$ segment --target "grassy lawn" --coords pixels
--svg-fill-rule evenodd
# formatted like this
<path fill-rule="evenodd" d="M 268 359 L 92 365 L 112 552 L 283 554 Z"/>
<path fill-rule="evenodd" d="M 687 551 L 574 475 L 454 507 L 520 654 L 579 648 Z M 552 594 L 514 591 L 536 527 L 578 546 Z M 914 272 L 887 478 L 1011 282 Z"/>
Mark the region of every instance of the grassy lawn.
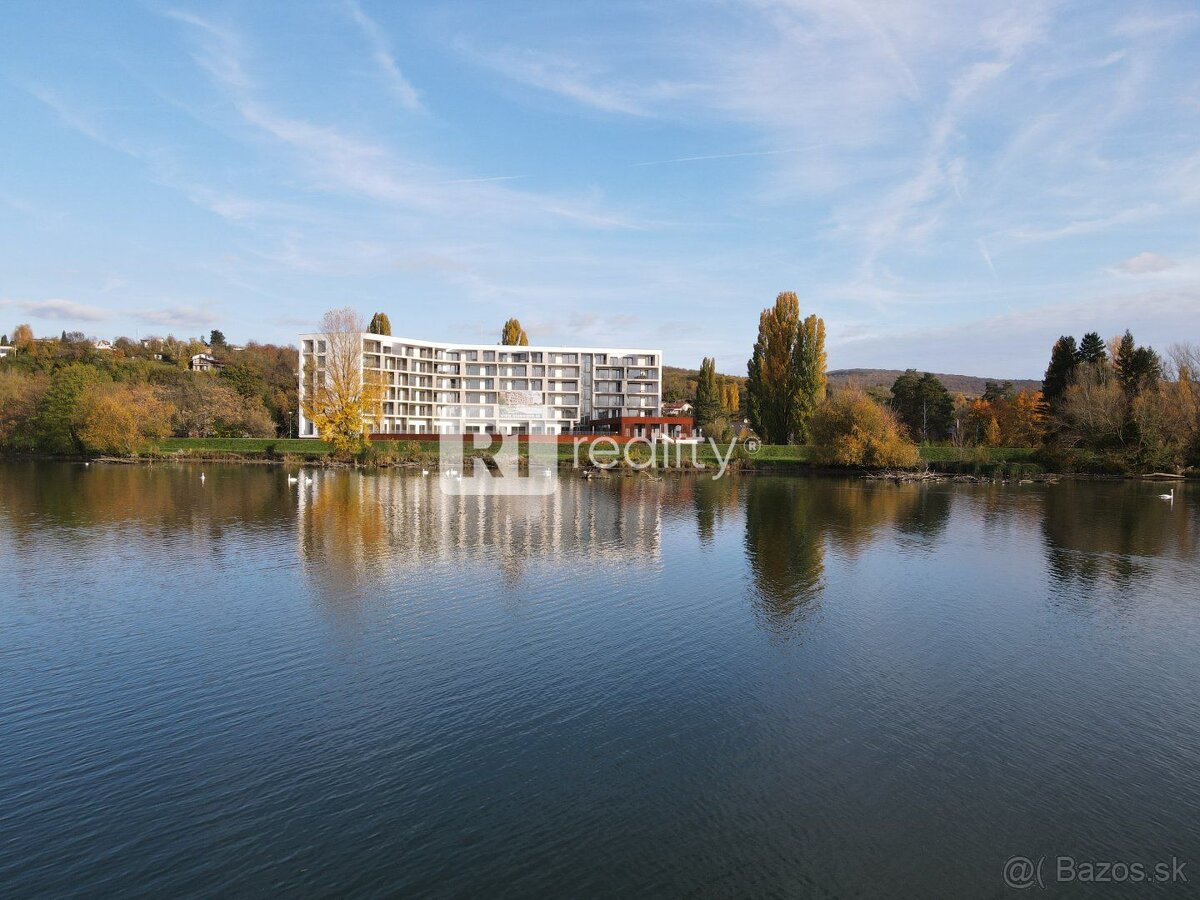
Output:
<path fill-rule="evenodd" d="M 153 443 L 151 449 L 162 453 L 183 452 L 202 452 L 207 451 L 252 454 L 263 454 L 271 447 L 275 453 L 315 454 L 328 453 L 331 447 L 323 441 L 313 439 L 253 438 L 166 438 Z"/>
<path fill-rule="evenodd" d="M 313 439 L 168 438 L 156 442 L 148 449 L 152 452 L 197 455 L 208 453 L 234 454 L 252 457 L 289 454 L 308 456 L 330 453 L 331 448 L 326 442 Z M 922 461 L 940 467 L 946 466 L 955 471 L 964 466 L 970 467 L 1031 462 L 1035 451 L 1031 448 L 970 448 L 963 450 L 945 446 L 921 446 L 920 451 Z M 748 458 L 749 465 L 758 468 L 803 466 L 811 463 L 811 448 L 800 445 L 764 445 Z M 402 456 L 406 458 L 435 461 L 439 454 L 438 442 L 401 442 L 377 441 L 372 445 L 381 457 Z M 710 444 L 704 442 L 696 448 L 697 459 L 709 465 L 716 463 Z M 560 443 L 557 448 L 560 463 L 569 463 L 574 459 L 575 449 L 571 443 Z M 580 446 L 578 459 L 582 465 L 588 462 L 587 446 Z M 692 451 L 690 446 L 683 445 L 683 459 L 690 459 Z M 414 446 L 420 450 L 415 457 L 411 454 Z M 599 458 L 609 460 L 614 458 L 610 455 Z"/>
<path fill-rule="evenodd" d="M 982 447 L 961 449 L 950 446 L 927 446 L 919 447 L 922 460 L 929 462 L 951 462 L 964 460 L 969 461 L 977 460 L 991 462 L 1027 462 L 1032 460 L 1036 450 L 1032 448 L 1018 447 L 1014 448 L 994 447 Z"/>

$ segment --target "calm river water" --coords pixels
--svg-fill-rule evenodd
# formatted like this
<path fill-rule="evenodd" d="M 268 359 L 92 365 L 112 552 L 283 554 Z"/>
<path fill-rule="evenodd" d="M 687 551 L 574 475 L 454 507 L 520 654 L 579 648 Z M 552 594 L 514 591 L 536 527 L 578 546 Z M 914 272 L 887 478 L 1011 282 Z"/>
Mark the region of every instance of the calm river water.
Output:
<path fill-rule="evenodd" d="M 1169 504 L 1147 483 L 901 486 L 822 478 L 563 480 L 551 497 L 443 498 L 436 478 L 316 471 L 312 485 L 288 485 L 281 468 L 249 466 L 201 467 L 0 463 L 0 896 L 634 896 L 1003 897 L 1008 858 L 1189 862 L 1190 886 L 1157 889 L 1159 897 L 1200 886 L 1200 491 L 1190 484 Z M 1099 897 L 1100 886 L 1072 884 L 1063 893 Z"/>

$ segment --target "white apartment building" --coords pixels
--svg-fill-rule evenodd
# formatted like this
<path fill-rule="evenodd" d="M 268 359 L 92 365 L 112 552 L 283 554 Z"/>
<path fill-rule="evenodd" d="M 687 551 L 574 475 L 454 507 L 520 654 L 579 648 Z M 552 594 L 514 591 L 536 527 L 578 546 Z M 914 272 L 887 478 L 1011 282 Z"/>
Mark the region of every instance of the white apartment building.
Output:
<path fill-rule="evenodd" d="M 603 420 L 661 415 L 661 351 L 648 349 L 486 345 L 437 342 L 362 333 L 362 361 L 363 371 L 376 373 L 384 389 L 382 418 L 376 429 L 380 433 L 450 433 L 559 434 Z M 320 378 L 328 338 L 322 334 L 301 334 L 299 385 L 302 398 L 309 366 L 314 366 Z M 299 435 L 315 437 L 315 429 L 301 411 Z"/>

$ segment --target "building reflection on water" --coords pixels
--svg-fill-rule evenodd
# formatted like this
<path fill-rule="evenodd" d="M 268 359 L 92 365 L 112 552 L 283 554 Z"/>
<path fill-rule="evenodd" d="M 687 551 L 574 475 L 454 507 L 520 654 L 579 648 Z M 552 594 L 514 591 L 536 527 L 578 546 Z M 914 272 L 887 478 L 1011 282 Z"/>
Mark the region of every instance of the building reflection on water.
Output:
<path fill-rule="evenodd" d="M 493 566 L 506 583 L 516 583 L 529 566 L 549 562 L 564 565 L 658 565 L 662 551 L 663 483 L 642 479 L 609 479 L 597 486 L 579 479 L 561 479 L 553 493 L 540 496 L 451 496 L 443 494 L 436 476 L 422 477 L 384 473 L 372 475 L 331 471 L 315 473 L 313 484 L 298 492 L 298 540 L 302 560 L 314 575 L 351 583 L 435 567 L 484 563 Z"/>
<path fill-rule="evenodd" d="M 329 599 L 355 585 L 369 590 L 419 583 L 432 568 L 492 567 L 499 587 L 517 588 L 532 570 L 561 579 L 661 572 L 673 553 L 697 553 L 690 589 L 704 585 L 709 561 L 714 571 L 745 565 L 747 595 L 757 621 L 772 632 L 788 632 L 819 606 L 829 574 L 829 554 L 852 562 L 882 540 L 894 541 L 910 553 L 931 553 L 944 546 L 948 532 L 980 543 L 1016 534 L 1038 547 L 1051 583 L 1066 587 L 1107 586 L 1134 596 L 1143 573 L 1162 559 L 1192 564 L 1200 554 L 1200 513 L 1185 484 L 1171 504 L 1158 500 L 1159 485 L 1142 482 L 1063 482 L 1051 485 L 896 485 L 845 478 L 734 476 L 715 481 L 701 477 L 560 479 L 552 495 L 528 497 L 454 497 L 442 495 L 436 476 L 327 470 L 311 471 L 313 484 L 288 485 L 283 471 L 273 467 L 207 465 L 204 483 L 198 466 L 114 466 L 5 462 L 0 487 L 0 548 L 20 552 L 51 543 L 61 553 L 117 543 L 135 553 L 139 539 L 163 552 L 205 554 L 216 560 L 277 559 L 279 547 L 296 546 L 305 576 Z"/>

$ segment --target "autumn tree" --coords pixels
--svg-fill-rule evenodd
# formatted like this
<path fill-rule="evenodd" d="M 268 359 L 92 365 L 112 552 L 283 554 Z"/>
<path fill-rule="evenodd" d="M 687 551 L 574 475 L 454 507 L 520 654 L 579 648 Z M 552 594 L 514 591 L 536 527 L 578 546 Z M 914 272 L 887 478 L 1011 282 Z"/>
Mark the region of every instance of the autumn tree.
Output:
<path fill-rule="evenodd" d="M 1061 447 L 1086 447 L 1092 449 L 1113 449 L 1123 447 L 1127 437 L 1126 423 L 1128 403 L 1119 381 L 1105 365 L 1091 364 L 1078 367 L 1072 374 L 1055 408 L 1056 439 Z"/>
<path fill-rule="evenodd" d="M 43 373 L 26 374 L 22 372 L 0 370 L 0 449 L 15 452 L 30 452 L 37 449 L 37 438 L 34 427 L 36 413 L 48 388 L 48 377 Z"/>
<path fill-rule="evenodd" d="M 1073 336 L 1061 336 L 1054 345 L 1049 363 L 1043 379 L 1042 394 L 1046 402 L 1054 407 L 1063 395 L 1078 362 L 1078 350 Z"/>
<path fill-rule="evenodd" d="M 306 354 L 303 362 L 304 384 L 301 401 L 306 416 L 315 426 L 321 437 L 330 442 L 339 453 L 348 454 L 361 449 L 367 444 L 370 429 L 382 416 L 383 385 L 379 373 L 363 369 L 362 319 L 349 307 L 327 312 L 323 319 L 321 333 L 316 336 L 314 352 Z"/>
<path fill-rule="evenodd" d="M 721 402 L 727 416 L 733 418 L 738 416 L 740 409 L 740 392 L 737 382 L 732 378 L 727 378 L 722 380 L 720 388 Z"/>
<path fill-rule="evenodd" d="M 693 415 L 696 425 L 708 433 L 717 419 L 722 416 L 722 407 L 716 373 L 714 359 L 706 357 L 702 361 L 693 406 Z"/>
<path fill-rule="evenodd" d="M 93 367 L 77 363 L 55 370 L 51 376 L 48 389 L 42 397 L 34 417 L 33 428 L 38 449 L 53 454 L 77 454 L 85 449 L 79 434 L 80 421 L 79 406 L 88 390 L 105 378 Z"/>
<path fill-rule="evenodd" d="M 511 318 L 503 324 L 501 339 L 501 344 L 508 346 L 526 346 L 529 344 L 528 337 L 519 320 L 515 318 Z"/>
<path fill-rule="evenodd" d="M 797 383 L 795 421 L 795 433 L 802 442 L 808 439 L 808 423 L 819 404 L 825 400 L 827 384 L 826 372 L 825 327 L 823 320 L 811 314 L 800 323 L 795 348 L 794 370 Z"/>
<path fill-rule="evenodd" d="M 89 452 L 128 455 L 136 453 L 152 441 L 169 436 L 174 411 L 170 403 L 164 400 L 161 392 L 147 385 L 117 384 L 95 384 L 82 396 L 77 413 L 77 432 L 83 449 Z"/>
<path fill-rule="evenodd" d="M 880 467 L 911 467 L 917 464 L 919 456 L 916 446 L 905 439 L 899 422 L 894 412 L 873 400 L 860 389 L 852 388 L 836 392 L 817 409 L 810 422 L 811 439 L 814 461 L 824 465 Z"/>
<path fill-rule="evenodd" d="M 798 299 L 794 292 L 780 292 L 773 306 L 760 313 L 758 337 L 748 364 L 747 411 L 754 428 L 768 443 L 783 444 L 806 439 L 808 422 L 824 395 L 825 376 L 824 323 L 813 315 L 801 323 Z"/>
<path fill-rule="evenodd" d="M 184 437 L 268 437 L 274 434 L 276 428 L 259 397 L 244 397 L 227 382 L 204 374 L 190 373 L 169 391 L 172 413 L 172 427 L 175 434 Z"/>
<path fill-rule="evenodd" d="M 386 313 L 380 312 L 376 312 L 372 317 L 367 328 L 369 333 L 385 336 L 391 336 L 392 332 L 389 318 Z"/>
<path fill-rule="evenodd" d="M 32 329 L 28 324 L 20 324 L 16 326 L 12 335 L 12 346 L 21 349 L 27 348 L 34 340 Z"/>

